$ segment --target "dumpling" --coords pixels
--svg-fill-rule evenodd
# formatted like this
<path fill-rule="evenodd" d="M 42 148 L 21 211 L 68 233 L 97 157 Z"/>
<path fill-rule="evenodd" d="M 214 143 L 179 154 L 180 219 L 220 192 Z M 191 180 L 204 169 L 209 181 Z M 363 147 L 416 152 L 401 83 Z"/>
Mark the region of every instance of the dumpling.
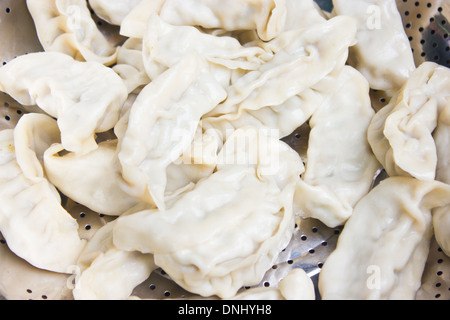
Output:
<path fill-rule="evenodd" d="M 143 0 L 89 0 L 89 4 L 94 11 L 97 16 L 111 24 L 120 26 L 125 17 Z"/>
<path fill-rule="evenodd" d="M 79 237 L 77 221 L 61 206 L 59 195 L 54 188 L 43 175 L 43 169 L 29 170 L 27 174 L 30 178 L 25 175 L 16 157 L 16 152 L 21 154 L 24 148 L 20 147 L 15 151 L 15 145 L 20 145 L 27 142 L 20 139 L 20 134 L 16 138 L 12 129 L 0 131 L 0 200 L 2 204 L 0 208 L 0 230 L 11 250 L 17 255 L 38 268 L 61 273 L 68 273 L 71 266 L 75 265 L 78 257 L 85 244 Z M 44 126 L 48 125 L 56 131 L 58 130 L 56 124 L 51 125 L 51 119 L 44 115 L 33 115 L 33 121 L 38 121 L 40 125 Z M 27 154 L 22 154 L 21 163 L 34 162 L 35 167 L 39 161 L 37 156 L 28 151 Z M 37 134 L 35 137 L 38 153 L 45 144 Z M 19 128 L 27 123 L 18 124 Z M 26 121 L 25 115 L 21 120 Z M 27 166 L 28 169 L 33 166 Z M 49 128 L 45 129 L 50 132 Z"/>
<path fill-rule="evenodd" d="M 261 48 L 257 47 L 245 47 L 241 45 L 237 39 L 229 36 L 216 36 L 202 32 L 193 26 L 177 26 L 168 24 L 158 15 L 154 14 L 149 18 L 147 28 L 143 40 L 143 51 L 144 63 L 147 73 L 151 79 L 155 79 L 166 70 L 180 61 L 184 55 L 194 51 L 209 61 L 217 74 L 216 79 L 227 87 L 230 82 L 231 70 L 235 69 L 252 70 L 258 69 L 263 63 L 271 58 L 271 55 Z M 225 78 L 222 82 L 220 78 Z"/>
<path fill-rule="evenodd" d="M 294 226 L 294 215 L 292 209 L 292 200 L 295 183 L 304 169 L 298 154 L 281 141 L 251 127 L 236 130 L 228 139 L 221 151 L 216 171 L 208 177 L 199 181 L 192 190 L 182 193 L 164 210 L 146 210 L 118 218 L 114 231 L 114 242 L 117 247 L 126 250 L 136 250 L 146 253 L 153 253 L 156 263 L 176 282 L 188 291 L 204 296 L 217 295 L 222 298 L 232 298 L 242 286 L 258 284 L 268 269 L 272 266 L 277 255 L 290 241 Z"/>
<path fill-rule="evenodd" d="M 280 105 L 296 95 L 309 88 L 318 82 L 332 71 L 343 67 L 347 58 L 349 46 L 353 43 L 356 31 L 356 25 L 353 19 L 346 17 L 337 17 L 328 21 L 303 29 L 293 30 L 282 34 L 266 45 L 275 52 L 273 58 L 264 64 L 257 70 L 249 72 L 236 80 L 232 85 L 227 88 L 228 95 L 227 99 L 212 111 L 207 116 L 218 116 L 230 113 L 238 113 L 242 110 L 257 110 L 264 107 Z"/>
<path fill-rule="evenodd" d="M 349 63 L 361 72 L 368 80 L 371 88 L 389 92 L 398 90 L 408 78 L 415 68 L 415 63 L 410 43 L 404 29 L 402 19 L 397 7 L 395 0 L 333 0 L 334 9 L 333 13 L 337 15 L 343 15 L 352 17 L 356 19 L 358 23 L 357 44 L 351 48 Z"/>
<path fill-rule="evenodd" d="M 145 87 L 140 93 L 130 110 L 127 129 L 123 137 L 119 142 L 119 158 L 122 169 L 122 174 L 126 184 L 126 191 L 131 195 L 143 201 L 154 204 L 159 208 L 163 209 L 165 205 L 165 192 L 167 180 L 166 169 L 172 162 L 178 159 L 191 144 L 202 116 L 213 108 L 226 97 L 226 93 L 222 86 L 216 81 L 209 71 L 208 64 L 204 59 L 197 54 L 193 53 L 183 57 L 183 59 Z"/>
<path fill-rule="evenodd" d="M 232 131 L 247 124 L 264 129 L 278 130 L 280 138 L 286 137 L 306 122 L 323 102 L 325 94 L 320 88 L 322 79 L 328 76 L 332 72 L 337 73 L 344 67 L 348 52 L 348 47 L 352 44 L 355 28 L 352 19 L 341 17 L 336 20 L 324 21 L 318 21 L 312 26 L 283 32 L 279 37 L 262 45 L 265 50 L 274 54 L 273 58 L 263 65 L 257 70 L 248 72 L 229 86 L 227 99 L 204 117 L 202 121 L 204 128 L 217 130 L 225 138 L 227 131 Z M 344 34 L 335 32 L 346 30 Z M 333 41 L 339 44 L 334 45 Z"/>
<path fill-rule="evenodd" d="M 448 102 L 450 95 L 450 69 L 432 62 L 425 62 L 416 69 L 401 89 L 395 95 L 386 106 L 376 113 L 370 124 L 368 132 L 368 140 L 375 155 L 390 176 L 400 175 L 413 177 L 423 180 L 435 180 L 437 161 L 436 146 L 432 133 L 436 129 L 438 116 Z"/>
<path fill-rule="evenodd" d="M 100 214 L 116 216 L 121 214 L 138 203 L 139 200 L 130 196 L 122 190 L 121 184 L 123 183 L 121 176 L 121 169 L 117 154 L 117 140 L 112 140 L 99 143 L 98 148 L 86 154 L 82 155 L 74 153 L 66 153 L 61 144 L 54 144 L 44 153 L 44 161 L 45 171 L 50 182 L 56 186 L 60 191 L 71 199 L 83 205 Z"/>
<path fill-rule="evenodd" d="M 430 242 L 433 232 L 431 221 L 431 211 L 435 208 L 445 206 L 450 203 L 450 186 L 436 181 L 423 181 L 408 177 L 391 177 L 384 180 L 357 204 L 353 214 L 347 222 L 338 240 L 337 247 L 326 260 L 319 276 L 319 288 L 321 296 L 324 300 L 340 300 L 353 299 L 382 300 L 414 299 L 417 291 L 420 287 L 422 274 L 428 257 Z"/>
<path fill-rule="evenodd" d="M 61 52 L 81 61 L 95 61 L 110 66 L 115 63 L 117 56 L 117 48 L 108 42 L 101 32 L 92 18 L 90 11 L 85 0 L 27 0 L 27 6 L 35 24 L 39 39 L 45 51 L 52 52 Z"/>
<path fill-rule="evenodd" d="M 123 251 L 118 249 L 114 246 L 112 237 L 115 220 L 108 223 L 97 231 L 93 237 L 89 241 L 77 261 L 79 269 L 75 279 L 75 287 L 73 293 L 75 300 L 121 300 L 129 298 L 134 288 L 147 279 L 153 270 L 157 268 L 154 263 L 153 256 L 149 254 L 145 254 L 135 251 Z"/>
<path fill-rule="evenodd" d="M 95 133 L 108 131 L 115 126 L 119 118 L 121 109 L 128 96 L 127 88 L 121 78 L 110 68 L 96 62 L 79 62 L 65 54 L 53 52 L 40 52 L 19 56 L 0 68 L 0 90 L 5 92 L 23 105 L 36 105 L 51 116 L 56 118 L 61 132 L 61 141 L 66 150 L 83 154 L 96 149 Z"/>
<path fill-rule="evenodd" d="M 324 96 L 324 101 L 313 114 L 309 122 L 311 127 L 306 160 L 306 170 L 296 187 L 294 207 L 297 213 L 303 217 L 314 217 L 330 227 L 335 227 L 343 224 L 352 214 L 354 205 L 369 191 L 380 165 L 373 154 L 367 139 L 367 129 L 374 114 L 369 94 L 369 86 L 366 79 L 356 70 L 349 66 L 345 66 L 343 70 L 326 77 L 316 86 L 316 90 Z"/>
<path fill-rule="evenodd" d="M 437 128 L 434 133 L 434 137 L 437 151 L 437 162 L 436 179 L 446 184 L 450 184 L 450 107 L 448 104 L 439 116 Z M 445 254 L 450 257 L 450 206 L 445 206 L 447 207 L 438 208 L 433 211 L 433 220 L 434 234 L 437 242 Z"/>
<path fill-rule="evenodd" d="M 284 0 L 266 0 L 254 1 L 250 0 L 230 1 L 225 2 L 218 0 L 166 0 L 161 9 L 160 14 L 163 19 L 170 24 L 179 25 L 200 26 L 209 29 L 221 29 L 229 31 L 242 30 L 256 30 L 259 37 L 264 41 L 268 41 L 274 38 L 281 32 L 284 27 L 286 16 L 286 6 Z"/>

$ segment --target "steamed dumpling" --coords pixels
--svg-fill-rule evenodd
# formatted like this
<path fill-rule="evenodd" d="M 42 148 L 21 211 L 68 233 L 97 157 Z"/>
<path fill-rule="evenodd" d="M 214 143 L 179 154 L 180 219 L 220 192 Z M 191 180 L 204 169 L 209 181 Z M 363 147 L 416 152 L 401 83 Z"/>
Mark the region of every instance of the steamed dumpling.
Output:
<path fill-rule="evenodd" d="M 434 180 L 436 175 L 437 159 L 436 145 L 433 136 L 433 131 L 436 129 L 439 115 L 447 104 L 450 96 L 450 69 L 432 62 L 425 62 L 414 71 L 411 76 L 385 107 L 376 113 L 372 120 L 368 130 L 368 140 L 376 157 L 390 176 L 400 175 L 413 177 L 423 180 Z"/>
<path fill-rule="evenodd" d="M 114 127 L 119 119 L 121 108 L 128 96 L 127 88 L 121 78 L 112 70 L 97 62 L 79 62 L 67 55 L 55 52 L 40 52 L 19 56 L 0 68 L 0 90 L 7 93 L 22 105 L 36 105 L 51 116 L 57 119 L 61 134 L 61 142 L 66 150 L 83 154 L 98 148 L 95 138 L 96 133 L 108 131 Z"/>
<path fill-rule="evenodd" d="M 12 129 L 0 131 L 0 200 L 2 204 L 0 208 L 0 230 L 11 250 L 17 255 L 38 268 L 61 273 L 69 272 L 71 266 L 76 265 L 76 261 L 85 244 L 79 237 L 77 221 L 61 206 L 59 195 L 54 187 L 48 182 L 39 166 L 38 156 L 30 149 L 25 153 L 26 148 L 19 147 L 16 151 L 15 146 L 19 146 L 25 142 L 22 135 L 15 136 Z M 58 139 L 58 128 L 53 120 L 44 115 L 33 115 L 33 121 L 38 121 L 40 125 L 47 126 L 47 132 L 51 132 L 49 128 L 53 129 L 55 139 Z M 33 168 L 27 164 L 32 163 L 39 170 L 22 170 L 15 153 L 20 154 L 22 164 L 26 164 L 28 168 Z M 38 134 L 34 145 L 41 146 L 36 150 L 39 154 L 44 142 Z M 21 118 L 25 120 L 19 127 L 26 124 L 26 118 Z M 51 141 L 52 139 L 47 136 L 47 141 Z"/>
<path fill-rule="evenodd" d="M 319 276 L 319 288 L 322 298 L 326 300 L 364 299 L 383 300 L 414 299 L 417 291 L 420 287 L 422 274 L 427 260 L 431 238 L 433 234 L 431 210 L 448 205 L 450 201 L 450 186 L 436 181 L 423 181 L 408 177 L 392 177 L 383 181 L 358 203 L 353 214 L 344 227 L 338 241 L 337 247 L 326 260 Z"/>
<path fill-rule="evenodd" d="M 45 51 L 50 52 L 60 52 L 68 55 L 77 60 L 84 61 L 95 61 L 108 66 L 112 65 L 116 62 L 117 56 L 117 49 L 114 45 L 110 44 L 98 28 L 94 20 L 92 19 L 90 11 L 85 0 L 27 0 L 27 6 L 35 24 L 38 37 Z"/>
<path fill-rule="evenodd" d="M 343 15 L 355 18 L 358 24 L 357 41 L 356 45 L 352 47 L 349 62 L 353 66 L 361 72 L 369 82 L 371 89 L 388 91 L 388 94 L 399 89 L 415 69 L 415 63 L 410 43 L 404 29 L 402 19 L 397 7 L 395 0 L 333 0 L 334 9 L 333 13 L 337 15 Z"/>

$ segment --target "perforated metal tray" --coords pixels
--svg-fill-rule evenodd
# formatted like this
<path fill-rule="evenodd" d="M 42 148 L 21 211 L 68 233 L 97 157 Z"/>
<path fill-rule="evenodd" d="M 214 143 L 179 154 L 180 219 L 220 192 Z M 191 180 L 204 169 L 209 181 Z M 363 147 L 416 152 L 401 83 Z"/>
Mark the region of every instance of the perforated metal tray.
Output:
<path fill-rule="evenodd" d="M 450 57 L 449 42 L 450 25 L 446 17 L 450 16 L 450 0 L 419 1 L 407 0 L 398 0 L 397 4 L 403 18 L 405 29 L 409 37 L 417 65 L 426 60 L 434 61 L 443 65 L 450 66 Z M 292 241 L 285 250 L 281 252 L 275 265 L 267 273 L 259 286 L 273 286 L 293 268 L 304 268 L 317 286 L 317 281 L 323 262 L 335 247 L 341 228 L 330 229 L 315 219 L 298 220 Z M 73 299 L 70 287 L 71 279 L 69 275 L 58 274 L 36 269 L 13 254 L 0 234 L 0 299 Z M 16 56 L 31 52 L 42 51 L 35 31 L 33 22 L 26 8 L 25 0 L 0 0 L 0 64 L 5 63 Z M 450 258 L 446 256 L 433 239 L 431 246 L 429 257 L 422 280 L 422 286 L 417 294 L 417 300 L 450 300 Z M 153 272 L 149 279 L 136 288 L 134 294 L 141 297 L 158 299 L 171 298 L 189 298 L 192 294 L 182 289 L 169 279 L 162 269 Z M 111 218 L 100 215 L 65 198 L 64 207 L 79 221 L 81 237 L 88 239 Z M 13 128 L 21 116 L 26 110 L 6 94 L 0 93 L 0 129 Z M 308 127 L 300 128 L 285 140 L 301 154 L 305 154 L 308 138 Z M 112 26 L 94 16 L 100 30 L 114 43 L 118 43 L 122 40 L 118 33 L 117 27 Z M 380 108 L 388 102 L 381 92 L 373 91 L 372 95 L 375 108 Z M 325 10 L 330 10 L 332 3 L 328 0 L 316 0 Z M 317 298 L 321 299 L 319 293 L 316 289 Z"/>

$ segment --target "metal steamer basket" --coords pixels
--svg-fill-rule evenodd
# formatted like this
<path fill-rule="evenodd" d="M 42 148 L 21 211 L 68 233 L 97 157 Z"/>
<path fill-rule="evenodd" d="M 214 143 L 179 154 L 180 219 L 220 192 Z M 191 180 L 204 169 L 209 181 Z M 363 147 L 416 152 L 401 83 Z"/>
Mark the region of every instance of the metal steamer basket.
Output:
<path fill-rule="evenodd" d="M 446 66 L 450 66 L 450 24 L 446 17 L 450 17 L 450 0 L 417 1 L 411 0 L 397 0 L 397 4 L 418 65 L 424 61 L 433 61 Z M 321 268 L 328 255 L 334 250 L 342 228 L 331 229 L 315 219 L 297 220 L 295 232 L 289 246 L 280 253 L 275 265 L 266 274 L 259 286 L 275 286 L 292 268 L 303 268 L 308 274 L 316 285 Z M 0 299 L 9 299 L 13 300 L 34 299 L 64 300 L 73 299 L 71 288 L 73 275 L 53 273 L 35 268 L 12 253 L 0 233 Z M 0 63 L 5 64 L 16 56 L 43 50 L 37 38 L 34 24 L 28 12 L 25 0 L 0 0 Z M 422 280 L 422 285 L 416 296 L 417 300 L 450 300 L 450 258 L 445 255 L 433 239 Z M 133 294 L 142 298 L 162 299 L 169 298 L 188 298 L 193 295 L 179 287 L 159 268 L 152 273 L 149 279 L 136 288 Z M 98 229 L 113 218 L 98 214 L 68 199 L 63 199 L 63 206 L 78 220 L 80 237 L 88 240 Z M 26 110 L 6 94 L 0 92 L 0 129 L 13 128 Z M 302 155 L 306 151 L 308 139 L 308 126 L 300 128 L 284 140 Z M 118 34 L 118 28 L 110 25 L 94 16 L 97 26 L 112 43 L 117 44 L 124 40 Z M 372 96 L 374 108 L 380 108 L 388 102 L 381 92 L 373 91 Z M 331 0 L 317 0 L 318 4 L 327 12 L 332 8 Z M 317 299 L 321 298 L 316 288 Z"/>

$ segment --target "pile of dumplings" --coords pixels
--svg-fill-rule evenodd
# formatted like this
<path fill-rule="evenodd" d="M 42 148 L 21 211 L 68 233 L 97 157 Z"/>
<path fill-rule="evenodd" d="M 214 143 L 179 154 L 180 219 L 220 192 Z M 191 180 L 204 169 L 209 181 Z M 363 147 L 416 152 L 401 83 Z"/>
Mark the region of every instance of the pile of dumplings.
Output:
<path fill-rule="evenodd" d="M 445 253 L 450 256 L 450 69 L 428 61 L 417 67 L 394 0 L 334 0 L 332 13 L 322 11 L 313 0 L 89 0 L 26 0 L 44 51 L 18 56 L 0 68 L 0 88 L 27 109 L 15 128 L 0 131 L 0 231 L 12 252 L 35 267 L 57 273 L 69 273 L 75 265 L 80 271 L 73 292 L 74 299 L 137 299 L 132 291 L 158 268 L 162 268 L 172 280 L 195 296 L 222 299 L 317 299 L 312 281 L 302 269 L 294 269 L 276 286 L 239 290 L 257 285 L 292 238 L 296 219 L 316 218 L 330 228 L 343 226 L 336 248 L 323 264 L 318 285 L 321 299 L 414 299 L 419 286 L 433 235 Z M 61 206 L 61 194 L 94 211 L 114 218 L 88 239 L 79 238 L 77 221 Z M 307 123 L 311 129 L 306 154 L 301 156 L 282 140 Z M 119 29 L 125 41 L 117 46 L 111 45 L 95 24 L 90 11 Z M 378 111 L 373 107 L 370 90 L 384 91 L 390 102 Z M 374 187 L 374 179 L 383 169 L 388 177 Z M 378 12 L 373 21 L 370 12 Z"/>

